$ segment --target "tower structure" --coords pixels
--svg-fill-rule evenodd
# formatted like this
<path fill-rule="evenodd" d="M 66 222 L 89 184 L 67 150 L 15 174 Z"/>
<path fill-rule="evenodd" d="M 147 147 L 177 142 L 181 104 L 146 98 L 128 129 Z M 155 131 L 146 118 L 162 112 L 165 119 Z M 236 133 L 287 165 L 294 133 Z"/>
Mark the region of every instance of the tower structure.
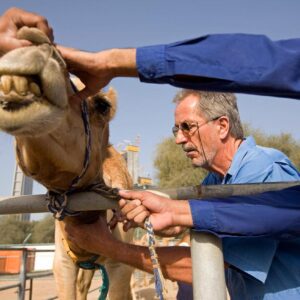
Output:
<path fill-rule="evenodd" d="M 18 164 L 16 164 L 14 176 L 12 192 L 12 196 L 28 195 L 32 194 L 33 190 L 33 182 L 32 178 L 28 177 L 23 173 Z M 19 220 L 24 221 L 29 221 L 30 219 L 30 213 L 25 213 L 27 214 L 23 214 L 17 215 Z"/>
<path fill-rule="evenodd" d="M 127 145 L 125 149 L 125 154 L 124 152 L 126 163 L 127 161 L 127 167 L 130 174 L 133 180 L 133 184 L 135 185 L 138 184 L 139 170 L 139 153 L 140 149 L 138 146 L 134 145 Z"/>
<path fill-rule="evenodd" d="M 142 177 L 140 173 L 141 173 L 141 171 L 139 159 L 140 147 L 139 148 L 140 141 L 140 137 L 141 136 L 137 135 L 134 143 L 128 140 L 124 140 L 121 144 L 120 142 L 117 147 L 122 147 L 126 145 L 120 152 L 123 156 L 126 162 L 129 173 L 133 181 L 135 188 L 145 188 L 151 186 L 152 186 L 152 179 L 149 177 Z"/>

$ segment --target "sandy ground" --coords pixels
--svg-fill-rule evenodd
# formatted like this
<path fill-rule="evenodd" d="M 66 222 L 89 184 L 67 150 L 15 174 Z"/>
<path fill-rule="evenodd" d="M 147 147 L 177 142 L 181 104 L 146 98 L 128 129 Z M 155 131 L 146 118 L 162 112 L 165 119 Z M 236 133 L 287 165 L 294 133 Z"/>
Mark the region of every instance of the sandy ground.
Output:
<path fill-rule="evenodd" d="M 133 276 L 132 280 L 133 300 L 147 300 L 158 299 L 155 295 L 155 290 L 153 282 L 153 276 L 140 271 L 136 271 Z M 53 276 L 47 276 L 49 277 L 38 278 L 33 280 L 33 285 L 32 300 L 45 300 L 56 299 L 56 293 L 54 281 Z M 96 275 L 93 280 L 91 286 L 88 296 L 88 300 L 98 300 L 99 292 L 99 284 L 100 278 Z M 16 288 L 6 290 L 4 291 L 0 291 L 0 300 L 13 300 L 18 299 L 18 289 Z M 176 300 L 177 284 L 170 281 L 166 281 L 165 287 L 166 285 L 167 295 L 166 300 Z M 18 282 L 16 280 L 5 278 L 6 280 L 0 277 L 0 287 L 7 285 L 13 284 Z M 29 300 L 29 291 L 26 291 L 26 295 L 25 299 Z M 28 289 L 30 284 L 28 279 L 26 287 Z"/>

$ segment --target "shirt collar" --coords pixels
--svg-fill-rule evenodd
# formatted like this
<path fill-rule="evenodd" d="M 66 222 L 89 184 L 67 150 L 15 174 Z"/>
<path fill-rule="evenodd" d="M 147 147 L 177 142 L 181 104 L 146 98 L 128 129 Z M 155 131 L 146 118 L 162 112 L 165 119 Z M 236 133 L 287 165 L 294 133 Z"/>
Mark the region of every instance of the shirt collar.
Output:
<path fill-rule="evenodd" d="M 256 144 L 254 139 L 251 135 L 243 140 L 233 158 L 231 165 L 223 179 L 222 183 L 224 184 L 227 183 L 230 178 L 238 172 L 243 159 L 246 155 L 248 152 L 250 148 L 256 147 Z"/>

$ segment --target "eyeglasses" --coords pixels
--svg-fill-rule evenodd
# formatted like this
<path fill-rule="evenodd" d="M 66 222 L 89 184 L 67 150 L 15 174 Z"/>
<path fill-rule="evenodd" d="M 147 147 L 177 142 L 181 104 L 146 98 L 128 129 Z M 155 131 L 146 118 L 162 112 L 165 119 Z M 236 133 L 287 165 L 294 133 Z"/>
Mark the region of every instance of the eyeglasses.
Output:
<path fill-rule="evenodd" d="M 177 137 L 179 130 L 181 130 L 184 136 L 189 137 L 187 136 L 192 136 L 195 132 L 198 129 L 208 123 L 212 121 L 214 121 L 220 118 L 220 116 L 219 116 L 212 119 L 208 120 L 200 125 L 197 123 L 195 123 L 183 122 L 178 125 L 176 125 L 172 127 L 172 131 L 174 136 Z"/>

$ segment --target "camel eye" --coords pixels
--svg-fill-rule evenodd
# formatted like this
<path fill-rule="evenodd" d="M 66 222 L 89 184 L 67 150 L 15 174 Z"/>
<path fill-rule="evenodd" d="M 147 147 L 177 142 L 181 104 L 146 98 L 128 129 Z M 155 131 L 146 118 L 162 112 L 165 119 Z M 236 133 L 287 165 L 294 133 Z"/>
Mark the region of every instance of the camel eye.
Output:
<path fill-rule="evenodd" d="M 95 110 L 105 116 L 109 114 L 110 113 L 111 105 L 105 98 L 98 96 L 97 95 L 94 99 Z"/>

